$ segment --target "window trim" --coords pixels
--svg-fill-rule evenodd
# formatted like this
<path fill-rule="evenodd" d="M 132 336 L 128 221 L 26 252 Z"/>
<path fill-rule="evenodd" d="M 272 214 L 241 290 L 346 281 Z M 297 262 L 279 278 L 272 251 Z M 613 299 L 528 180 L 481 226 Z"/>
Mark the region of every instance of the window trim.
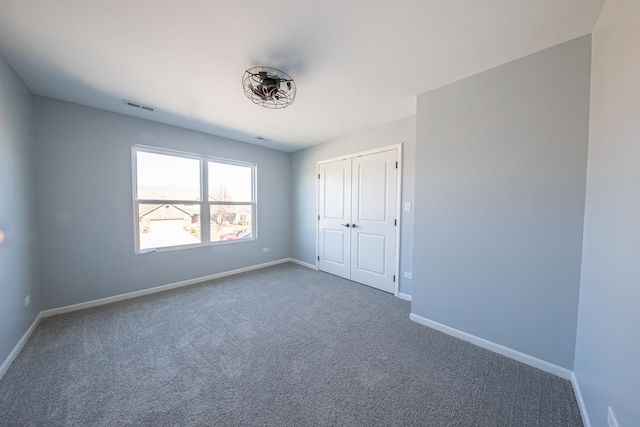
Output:
<path fill-rule="evenodd" d="M 159 252 L 215 246 L 254 241 L 258 239 L 257 232 L 257 164 L 249 162 L 204 155 L 176 150 L 133 144 L 132 149 L 132 182 L 134 249 L 135 254 L 145 254 L 140 247 L 140 241 L 139 206 L 143 204 L 174 205 L 182 205 L 186 204 L 199 205 L 200 217 L 200 243 L 177 245 L 155 248 L 153 252 Z M 137 170 L 137 152 L 142 152 L 198 160 L 199 164 L 200 188 L 200 200 L 170 200 L 138 199 Z M 251 201 L 209 201 L 209 181 L 208 176 L 209 162 L 246 167 L 251 168 Z M 252 238 L 230 240 L 211 241 L 211 207 L 215 205 L 243 205 L 250 206 L 252 214 L 251 227 Z"/>

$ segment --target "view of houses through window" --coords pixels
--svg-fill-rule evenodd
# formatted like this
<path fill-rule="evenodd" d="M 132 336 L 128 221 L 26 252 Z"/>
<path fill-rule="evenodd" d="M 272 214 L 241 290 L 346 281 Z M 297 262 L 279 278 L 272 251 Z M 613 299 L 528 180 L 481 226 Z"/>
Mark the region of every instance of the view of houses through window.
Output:
<path fill-rule="evenodd" d="M 137 249 L 141 251 L 169 247 L 253 239 L 255 234 L 253 218 L 255 214 L 255 165 L 241 162 L 233 162 L 201 156 L 135 147 L 134 156 L 135 199 L 137 222 Z M 203 194 L 208 196 L 203 203 Z"/>

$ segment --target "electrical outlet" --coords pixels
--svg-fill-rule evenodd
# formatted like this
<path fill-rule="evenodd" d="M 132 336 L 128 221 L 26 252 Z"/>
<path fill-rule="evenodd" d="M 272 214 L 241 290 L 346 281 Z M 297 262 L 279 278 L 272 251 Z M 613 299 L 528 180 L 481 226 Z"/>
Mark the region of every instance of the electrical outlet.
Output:
<path fill-rule="evenodd" d="M 263 248 L 263 251 L 264 253 L 269 252 L 269 248 Z"/>
<path fill-rule="evenodd" d="M 607 418 L 608 426 L 611 427 L 619 427 L 616 419 L 611 407 L 609 405 L 608 409 Z"/>
<path fill-rule="evenodd" d="M 404 277 L 408 279 L 412 279 L 412 273 L 410 272 L 404 272 Z"/>
<path fill-rule="evenodd" d="M 30 295 L 27 295 L 24 300 L 25 307 L 27 307 L 30 303 Z"/>

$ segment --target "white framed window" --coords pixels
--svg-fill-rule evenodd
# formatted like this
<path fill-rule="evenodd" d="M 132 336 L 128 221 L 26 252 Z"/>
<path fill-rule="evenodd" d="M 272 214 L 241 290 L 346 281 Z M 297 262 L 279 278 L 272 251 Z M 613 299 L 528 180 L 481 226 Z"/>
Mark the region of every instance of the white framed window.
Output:
<path fill-rule="evenodd" d="M 134 146 L 132 150 L 133 156 L 133 182 L 136 252 L 142 252 L 254 240 L 256 235 L 255 221 L 256 213 L 256 164 L 142 146 Z"/>

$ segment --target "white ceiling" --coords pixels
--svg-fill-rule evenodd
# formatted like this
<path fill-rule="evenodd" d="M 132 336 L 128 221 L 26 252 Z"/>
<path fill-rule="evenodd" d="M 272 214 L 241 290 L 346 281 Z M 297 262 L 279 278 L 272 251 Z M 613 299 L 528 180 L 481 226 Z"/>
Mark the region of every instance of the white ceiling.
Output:
<path fill-rule="evenodd" d="M 0 53 L 34 93 L 283 150 L 292 151 L 345 136 L 415 114 L 415 95 L 591 32 L 605 0 L 262 0 L 0 0 Z M 279 68 L 294 77 L 298 88 L 295 103 L 284 110 L 270 110 L 254 104 L 242 93 L 241 78 L 246 69 L 259 64 Z M 145 112 L 123 105 L 125 99 L 157 107 L 156 113 Z M 271 141 L 256 140 L 259 135 Z"/>

